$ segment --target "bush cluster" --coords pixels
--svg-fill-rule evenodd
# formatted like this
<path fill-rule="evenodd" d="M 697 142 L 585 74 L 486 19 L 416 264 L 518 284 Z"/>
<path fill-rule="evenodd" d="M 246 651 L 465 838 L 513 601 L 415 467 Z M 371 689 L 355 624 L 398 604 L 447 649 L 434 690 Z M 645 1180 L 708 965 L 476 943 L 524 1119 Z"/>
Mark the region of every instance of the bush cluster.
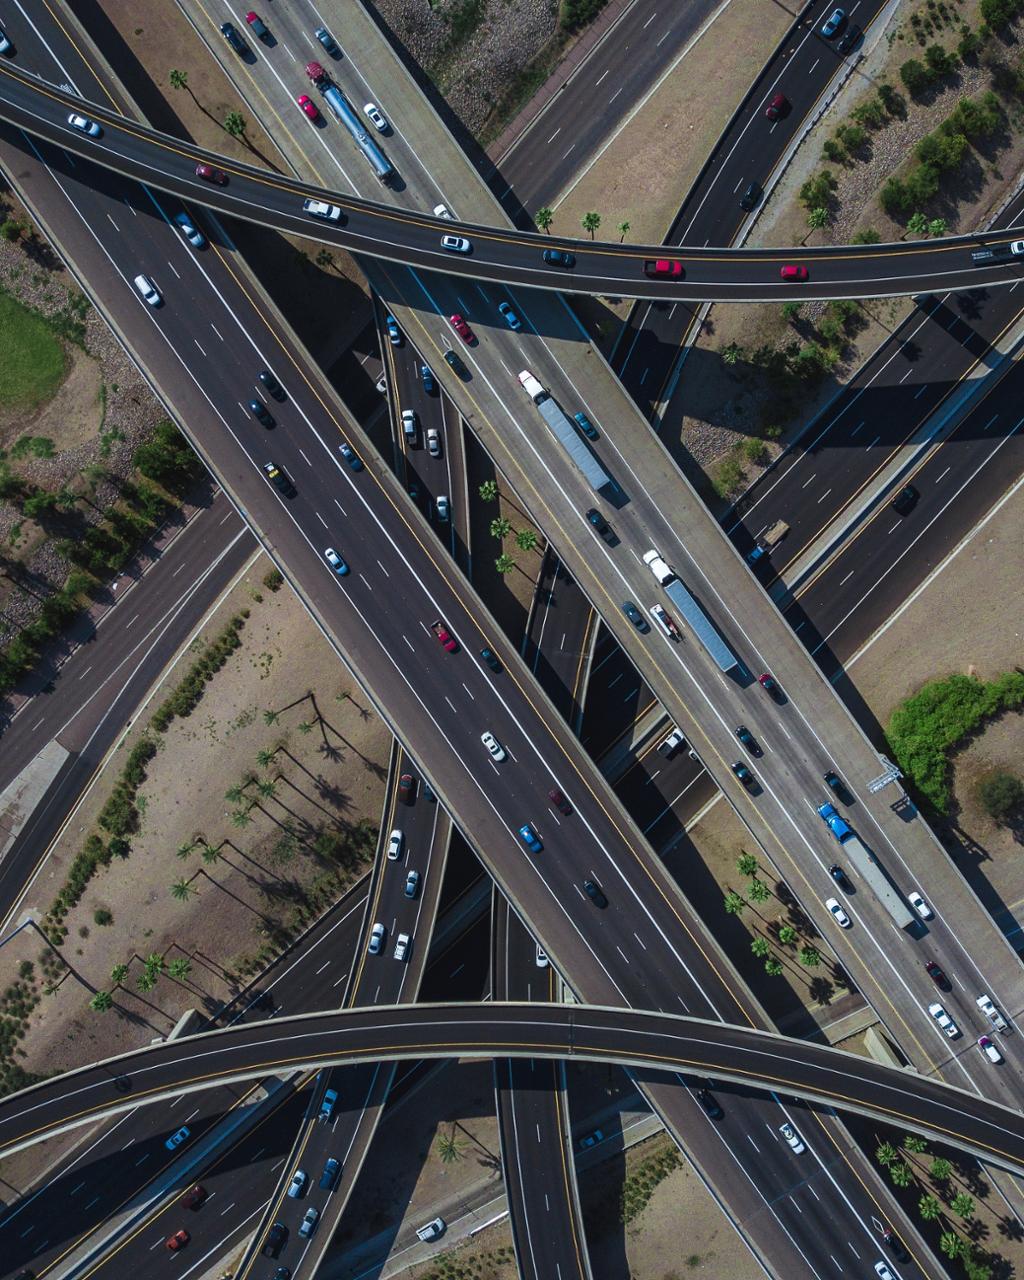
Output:
<path fill-rule="evenodd" d="M 979 12 L 984 22 L 995 31 L 1004 29 L 1024 11 L 1024 0 L 980 0 Z"/>
<path fill-rule="evenodd" d="M 559 17 L 559 24 L 561 29 L 569 33 L 574 33 L 592 21 L 606 4 L 608 0 L 562 0 Z"/>
<path fill-rule="evenodd" d="M 164 732 L 175 717 L 187 717 L 202 698 L 206 685 L 223 666 L 232 652 L 241 645 L 239 634 L 249 613 L 246 609 L 233 617 L 221 632 L 204 647 L 199 657 L 190 667 L 182 679 L 155 711 L 150 722 L 152 728 L 159 732 Z"/>
<path fill-rule="evenodd" d="M 676 1150 L 669 1149 L 643 1160 L 632 1174 L 628 1175 L 624 1181 L 621 1198 L 620 1218 L 623 1223 L 627 1224 L 634 1220 L 646 1207 L 659 1183 L 682 1163 Z"/>
<path fill-rule="evenodd" d="M 900 76 L 905 87 L 912 97 L 919 97 L 935 84 L 951 75 L 956 67 L 956 58 L 937 43 L 926 48 L 923 63 L 916 59 L 910 59 L 900 66 Z"/>
<path fill-rule="evenodd" d="M 995 133 L 1003 126 L 1004 114 L 996 95 L 990 90 L 977 99 L 962 98 L 952 113 L 937 129 L 920 140 L 915 149 L 915 156 L 919 163 L 902 178 L 893 176 L 884 185 L 878 198 L 884 210 L 891 215 L 905 214 L 931 200 L 940 190 L 942 174 L 958 169 L 967 153 L 969 141 L 977 142 Z"/>

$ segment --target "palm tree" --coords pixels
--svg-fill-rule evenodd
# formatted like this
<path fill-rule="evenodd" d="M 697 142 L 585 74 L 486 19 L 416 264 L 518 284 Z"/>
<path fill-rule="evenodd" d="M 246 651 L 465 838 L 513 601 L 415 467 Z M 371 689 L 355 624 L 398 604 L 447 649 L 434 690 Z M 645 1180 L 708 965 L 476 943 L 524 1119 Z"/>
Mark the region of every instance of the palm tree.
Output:
<path fill-rule="evenodd" d="M 770 976 L 779 976 L 784 972 L 784 967 L 777 957 L 771 956 L 764 961 L 764 971 Z"/>
<path fill-rule="evenodd" d="M 725 911 L 729 914 L 738 916 L 741 915 L 746 905 L 744 899 L 737 893 L 731 891 L 724 896 L 723 904 Z"/>
<path fill-rule="evenodd" d="M 757 936 L 751 942 L 751 950 L 753 954 L 759 958 L 765 958 L 770 954 L 771 950 L 770 944 L 766 938 L 762 936 Z"/>
<path fill-rule="evenodd" d="M 232 110 L 226 114 L 223 126 L 225 130 L 232 137 L 241 139 L 247 142 L 246 135 L 246 122 L 244 116 L 236 110 Z"/>
<path fill-rule="evenodd" d="M 928 1148 L 928 1144 L 925 1139 L 917 1135 L 905 1135 L 903 1142 L 904 1149 L 911 1153 L 920 1154 L 927 1152 Z"/>
<path fill-rule="evenodd" d="M 939 1241 L 939 1249 L 953 1261 L 963 1253 L 964 1242 L 956 1232 L 949 1231 L 941 1233 Z"/>
<path fill-rule="evenodd" d="M 748 892 L 748 896 L 751 902 L 766 902 L 771 896 L 771 892 L 766 885 L 755 876 L 750 882 Z"/>
<path fill-rule="evenodd" d="M 231 817 L 232 825 L 241 830 L 252 822 L 252 818 L 248 809 L 237 809 L 232 812 Z"/>
<path fill-rule="evenodd" d="M 276 750 L 264 748 L 259 751 L 256 757 L 258 766 L 265 769 L 274 761 L 276 754 Z"/>
<path fill-rule="evenodd" d="M 937 1219 L 941 1213 L 941 1204 L 934 1196 L 928 1195 L 922 1195 L 919 1201 L 919 1213 L 923 1220 L 930 1221 Z"/>
<path fill-rule="evenodd" d="M 272 780 L 265 780 L 257 783 L 257 789 L 262 798 L 273 798 L 276 794 L 277 788 L 276 783 Z"/>
<path fill-rule="evenodd" d="M 129 966 L 125 964 L 116 964 L 111 971 L 111 980 L 115 985 L 119 985 L 123 983 L 127 977 L 129 972 Z"/>
<path fill-rule="evenodd" d="M 478 491 L 479 495 L 482 500 L 487 502 L 496 501 L 498 497 L 498 486 L 495 480 L 486 480 L 480 484 Z"/>
<path fill-rule="evenodd" d="M 312 722 L 304 721 L 297 726 L 300 733 L 307 735 L 312 731 L 314 726 Z"/>
<path fill-rule="evenodd" d="M 812 208 L 808 214 L 807 223 L 808 227 L 812 230 L 821 229 L 826 226 L 829 220 L 829 214 L 827 208 L 819 207 Z"/>
<path fill-rule="evenodd" d="M 518 547 L 525 552 L 531 551 L 537 546 L 538 540 L 537 534 L 532 530 L 519 530 L 515 536 L 515 540 Z"/>
<path fill-rule="evenodd" d="M 619 224 L 618 228 L 620 235 L 620 243 L 622 243 L 626 234 L 629 232 L 631 224 L 627 221 L 625 221 Z"/>
<path fill-rule="evenodd" d="M 584 214 L 581 220 L 581 224 L 584 230 L 588 232 L 593 240 L 595 231 L 599 228 L 601 221 L 601 216 L 595 212 L 591 211 Z"/>
<path fill-rule="evenodd" d="M 169 71 L 169 80 L 172 88 L 176 90 L 189 89 L 187 71 L 174 68 Z"/>
<path fill-rule="evenodd" d="M 157 953 L 152 953 L 145 958 L 144 964 L 146 969 L 151 972 L 160 973 L 165 967 L 165 961 L 163 957 Z"/>
<path fill-rule="evenodd" d="M 936 218 L 929 221 L 928 226 L 928 232 L 931 237 L 941 237 L 946 234 L 948 227 L 947 221 L 942 218 Z"/>
<path fill-rule="evenodd" d="M 743 853 L 737 860 L 737 867 L 740 874 L 745 877 L 755 877 L 759 865 L 756 856 L 749 853 Z"/>
<path fill-rule="evenodd" d="M 181 879 L 173 883 L 171 887 L 172 896 L 176 899 L 183 902 L 188 900 L 190 896 L 194 895 L 197 891 L 191 882 L 185 879 Z"/>
<path fill-rule="evenodd" d="M 801 963 L 808 967 L 817 967 L 821 962 L 821 955 L 817 948 L 811 945 L 805 945 L 800 949 L 799 956 Z"/>
<path fill-rule="evenodd" d="M 113 998 L 110 992 L 103 990 L 96 992 L 89 1002 L 89 1008 L 94 1011 L 99 1012 L 107 1012 L 113 1005 Z"/>
<path fill-rule="evenodd" d="M 971 1196 L 964 1192 L 960 1192 L 952 1200 L 950 1206 L 953 1212 L 962 1218 L 968 1220 L 974 1217 L 975 1211 L 975 1201 Z"/>
<path fill-rule="evenodd" d="M 491 521 L 489 529 L 491 536 L 500 541 L 512 531 L 512 523 L 506 517 L 500 517 Z"/>
<path fill-rule="evenodd" d="M 792 945 L 797 941 L 798 935 L 796 929 L 789 925 L 784 925 L 779 928 L 778 933 L 779 942 L 784 945 Z"/>
<path fill-rule="evenodd" d="M 448 1164 L 455 1162 L 463 1158 L 462 1144 L 456 1135 L 453 1129 L 448 1135 L 439 1135 L 436 1144 L 438 1154 L 443 1163 Z"/>
<path fill-rule="evenodd" d="M 326 269 L 333 268 L 335 264 L 334 255 L 323 246 L 318 251 L 315 259 L 316 265 Z"/>
<path fill-rule="evenodd" d="M 898 1150 L 890 1142 L 882 1142 L 876 1150 L 875 1156 L 878 1163 L 884 1167 L 890 1167 L 899 1157 Z"/>
<path fill-rule="evenodd" d="M 743 348 L 734 342 L 730 342 L 722 351 L 722 359 L 725 364 L 731 366 L 737 363 L 743 353 Z"/>
<path fill-rule="evenodd" d="M 264 711 L 263 716 L 264 722 L 269 726 L 274 725 L 278 720 L 280 716 L 279 712 L 268 709 Z"/>
<path fill-rule="evenodd" d="M 221 856 L 219 847 L 212 846 L 204 841 L 201 855 L 204 863 L 209 865 L 217 861 Z"/>
<path fill-rule="evenodd" d="M 186 978 L 190 974 L 192 966 L 191 959 L 180 957 L 170 961 L 167 967 L 167 971 L 170 977 L 180 980 Z"/>
<path fill-rule="evenodd" d="M 515 566 L 515 561 L 513 557 L 506 553 L 504 553 L 495 559 L 495 567 L 498 572 L 503 575 L 510 573 Z"/>
<path fill-rule="evenodd" d="M 931 1179 L 940 1184 L 946 1182 L 950 1178 L 952 1170 L 951 1164 L 949 1160 L 941 1157 L 935 1157 L 932 1162 L 929 1171 Z"/>
<path fill-rule="evenodd" d="M 912 1180 L 912 1173 L 906 1163 L 901 1160 L 891 1166 L 889 1170 L 891 1179 L 894 1185 L 899 1188 L 903 1188 L 909 1185 Z"/>
<path fill-rule="evenodd" d="M 928 219 L 922 212 L 916 212 L 907 220 L 907 232 L 917 237 L 921 237 L 926 234 L 928 227 Z"/>
<path fill-rule="evenodd" d="M 235 783 L 224 794 L 224 798 L 229 802 L 233 804 L 237 804 L 244 798 L 244 790 L 241 784 Z"/>
<path fill-rule="evenodd" d="M 136 981 L 136 985 L 139 990 L 145 993 L 151 991 L 157 983 L 158 979 L 158 975 L 147 970 L 138 975 Z"/>
<path fill-rule="evenodd" d="M 546 207 L 542 207 L 536 211 L 534 220 L 537 228 L 550 234 L 550 228 L 553 222 L 554 214 L 550 208 Z"/>
<path fill-rule="evenodd" d="M 189 841 L 178 845 L 176 852 L 176 856 L 181 859 L 187 859 L 193 850 L 195 845 L 195 841 Z"/>

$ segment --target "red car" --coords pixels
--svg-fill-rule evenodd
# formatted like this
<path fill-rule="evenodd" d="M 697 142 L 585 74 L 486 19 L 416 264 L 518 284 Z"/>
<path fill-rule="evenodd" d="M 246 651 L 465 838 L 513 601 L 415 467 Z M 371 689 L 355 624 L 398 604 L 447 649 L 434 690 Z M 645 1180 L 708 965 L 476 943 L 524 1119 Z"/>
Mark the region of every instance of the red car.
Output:
<path fill-rule="evenodd" d="M 561 791 L 557 789 L 551 789 L 548 794 L 549 801 L 560 811 L 565 815 L 569 816 L 572 812 L 571 807 Z"/>
<path fill-rule="evenodd" d="M 458 645 L 456 641 L 447 630 L 440 620 L 436 620 L 431 624 L 431 628 L 446 651 L 453 653 L 458 651 Z"/>
<path fill-rule="evenodd" d="M 475 337 L 469 325 L 461 315 L 457 313 L 449 317 L 450 323 L 455 330 L 467 345 L 471 344 L 475 341 Z"/>
<path fill-rule="evenodd" d="M 183 1202 L 186 1207 L 192 1210 L 199 1209 L 208 1197 L 208 1193 L 204 1186 L 200 1184 L 195 1184 L 188 1192 L 185 1196 Z"/>
<path fill-rule="evenodd" d="M 658 259 L 644 261 L 644 273 L 650 277 L 659 277 L 680 278 L 683 274 L 683 263 L 677 260 Z"/>
<path fill-rule="evenodd" d="M 195 167 L 195 175 L 205 180 L 218 185 L 226 185 L 228 181 L 227 175 L 222 171 L 208 164 L 202 163 Z"/>
<path fill-rule="evenodd" d="M 780 271 L 780 276 L 783 281 L 793 281 L 802 282 L 807 281 L 809 277 L 809 273 L 806 267 L 798 265 L 784 265 Z"/>
<path fill-rule="evenodd" d="M 305 114 L 311 119 L 315 121 L 319 119 L 319 110 L 308 95 L 303 94 L 298 96 L 297 103 Z"/>
<path fill-rule="evenodd" d="M 780 92 L 776 93 L 766 108 L 765 115 L 769 120 L 776 120 L 787 111 L 789 107 L 789 103 L 786 97 Z"/>
<path fill-rule="evenodd" d="M 176 1252 L 189 1243 L 190 1239 L 190 1233 L 184 1229 L 180 1229 L 167 1239 L 165 1243 L 168 1250 Z"/>

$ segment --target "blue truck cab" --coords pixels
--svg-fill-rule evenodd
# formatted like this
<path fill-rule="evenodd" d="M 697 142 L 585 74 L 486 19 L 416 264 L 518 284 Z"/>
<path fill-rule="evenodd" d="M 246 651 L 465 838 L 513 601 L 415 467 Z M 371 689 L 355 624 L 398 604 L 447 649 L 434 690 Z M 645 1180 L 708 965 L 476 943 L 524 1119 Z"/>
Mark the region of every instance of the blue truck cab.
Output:
<path fill-rule="evenodd" d="M 839 814 L 831 802 L 817 807 L 817 812 L 830 828 L 837 841 L 842 842 L 852 834 L 852 829 Z"/>

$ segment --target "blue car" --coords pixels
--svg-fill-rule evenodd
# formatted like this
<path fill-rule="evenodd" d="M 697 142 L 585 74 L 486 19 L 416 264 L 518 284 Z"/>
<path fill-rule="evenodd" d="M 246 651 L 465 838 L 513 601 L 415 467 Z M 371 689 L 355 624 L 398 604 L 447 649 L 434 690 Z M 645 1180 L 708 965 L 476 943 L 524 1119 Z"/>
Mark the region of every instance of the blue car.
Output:
<path fill-rule="evenodd" d="M 845 25 L 846 17 L 844 10 L 840 8 L 836 8 L 830 15 L 821 28 L 821 34 L 826 38 L 831 39 Z"/>
<path fill-rule="evenodd" d="M 327 548 L 324 552 L 325 558 L 334 571 L 339 576 L 345 576 L 350 572 L 348 564 L 344 560 L 333 548 Z"/>
<path fill-rule="evenodd" d="M 385 323 L 389 339 L 392 345 L 397 346 L 401 345 L 402 340 L 402 336 L 396 320 L 392 315 L 388 314 L 385 319 Z"/>
<path fill-rule="evenodd" d="M 338 446 L 341 455 L 354 471 L 361 471 L 363 468 L 363 464 L 350 445 L 344 442 Z"/>
<path fill-rule="evenodd" d="M 433 394 L 436 389 L 436 385 L 433 373 L 428 365 L 424 364 L 420 366 L 420 370 L 424 391 L 428 394 Z"/>
<path fill-rule="evenodd" d="M 543 847 L 542 843 L 529 824 L 525 824 L 519 828 L 519 834 L 525 845 L 534 853 L 539 853 Z"/>
<path fill-rule="evenodd" d="M 173 1151 L 185 1141 L 190 1136 L 190 1131 L 188 1127 L 183 1126 L 165 1141 L 165 1146 L 169 1151 Z"/>
<path fill-rule="evenodd" d="M 510 329 L 517 333 L 522 327 L 521 321 L 516 313 L 508 302 L 501 302 L 498 307 L 499 312 L 502 316 Z"/>
<path fill-rule="evenodd" d="M 597 440 L 599 437 L 598 432 L 587 415 L 581 411 L 574 414 L 574 418 L 584 435 L 591 440 Z"/>

